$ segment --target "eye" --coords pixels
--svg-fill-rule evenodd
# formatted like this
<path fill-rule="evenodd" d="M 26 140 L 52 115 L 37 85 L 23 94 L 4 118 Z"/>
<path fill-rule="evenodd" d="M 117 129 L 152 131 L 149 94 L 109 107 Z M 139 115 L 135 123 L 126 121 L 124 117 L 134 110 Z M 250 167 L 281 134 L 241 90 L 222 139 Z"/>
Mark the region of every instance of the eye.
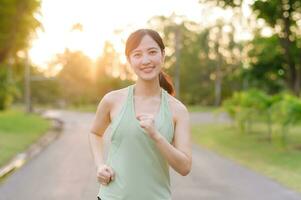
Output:
<path fill-rule="evenodd" d="M 141 53 L 134 53 L 132 56 L 136 58 L 140 57 L 141 55 Z"/>
<path fill-rule="evenodd" d="M 154 55 L 158 52 L 154 50 L 153 50 L 149 52 L 151 55 Z"/>

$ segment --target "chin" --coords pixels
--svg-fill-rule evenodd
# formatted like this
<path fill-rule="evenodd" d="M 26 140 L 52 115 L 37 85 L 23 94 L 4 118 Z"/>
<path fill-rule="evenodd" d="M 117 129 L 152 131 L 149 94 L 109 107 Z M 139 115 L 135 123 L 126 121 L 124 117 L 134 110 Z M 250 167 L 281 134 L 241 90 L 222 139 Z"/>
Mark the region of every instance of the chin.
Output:
<path fill-rule="evenodd" d="M 138 77 L 141 79 L 147 81 L 151 81 L 157 79 L 158 75 L 150 75 L 142 74 Z"/>

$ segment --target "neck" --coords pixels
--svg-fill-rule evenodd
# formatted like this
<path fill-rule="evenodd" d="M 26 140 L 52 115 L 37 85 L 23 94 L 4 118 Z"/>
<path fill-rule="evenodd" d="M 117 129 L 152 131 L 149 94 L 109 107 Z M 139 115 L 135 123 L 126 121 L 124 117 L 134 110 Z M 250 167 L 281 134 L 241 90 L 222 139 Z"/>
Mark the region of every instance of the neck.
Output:
<path fill-rule="evenodd" d="M 158 79 L 157 79 L 153 81 L 145 81 L 138 79 L 136 82 L 135 86 L 134 84 L 135 92 L 135 96 L 147 97 L 151 97 L 160 95 L 161 92 L 161 88 Z"/>

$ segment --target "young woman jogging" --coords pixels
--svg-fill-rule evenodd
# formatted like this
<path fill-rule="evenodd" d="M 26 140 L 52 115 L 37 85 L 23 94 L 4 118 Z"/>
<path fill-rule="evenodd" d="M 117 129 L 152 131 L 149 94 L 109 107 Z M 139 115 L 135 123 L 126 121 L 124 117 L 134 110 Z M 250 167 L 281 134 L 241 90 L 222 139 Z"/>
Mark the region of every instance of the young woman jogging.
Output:
<path fill-rule="evenodd" d="M 98 199 L 105 200 L 171 200 L 171 193 L 169 171 L 169 165 L 181 175 L 185 176 L 190 172 L 192 163 L 191 148 L 191 142 L 189 118 L 189 114 L 184 104 L 174 97 L 174 91 L 171 79 L 162 71 L 165 55 L 165 47 L 161 37 L 156 31 L 149 29 L 139 29 L 131 34 L 126 42 L 125 54 L 130 65 L 137 76 L 137 80 L 134 84 L 124 88 L 107 93 L 99 103 L 91 129 L 90 140 L 91 147 L 97 170 L 97 177 L 100 184 Z M 111 143 L 107 159 L 103 160 L 103 134 L 109 125 L 111 129 Z"/>

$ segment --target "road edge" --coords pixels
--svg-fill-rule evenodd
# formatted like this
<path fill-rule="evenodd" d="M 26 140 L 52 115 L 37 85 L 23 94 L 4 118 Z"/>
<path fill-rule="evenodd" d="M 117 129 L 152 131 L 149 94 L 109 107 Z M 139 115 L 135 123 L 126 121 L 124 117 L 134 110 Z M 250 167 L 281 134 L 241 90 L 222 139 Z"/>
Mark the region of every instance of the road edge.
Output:
<path fill-rule="evenodd" d="M 59 137 L 62 132 L 63 126 L 63 121 L 58 118 L 56 118 L 52 116 L 43 115 L 43 112 L 39 112 L 38 114 L 44 118 L 51 121 L 51 128 L 42 136 L 34 143 L 30 145 L 27 149 L 13 157 L 10 161 L 2 167 L 0 169 L 0 179 L 4 178 L 6 176 L 17 169 L 21 167 L 28 161 L 37 155 L 41 152 L 50 144 Z"/>

